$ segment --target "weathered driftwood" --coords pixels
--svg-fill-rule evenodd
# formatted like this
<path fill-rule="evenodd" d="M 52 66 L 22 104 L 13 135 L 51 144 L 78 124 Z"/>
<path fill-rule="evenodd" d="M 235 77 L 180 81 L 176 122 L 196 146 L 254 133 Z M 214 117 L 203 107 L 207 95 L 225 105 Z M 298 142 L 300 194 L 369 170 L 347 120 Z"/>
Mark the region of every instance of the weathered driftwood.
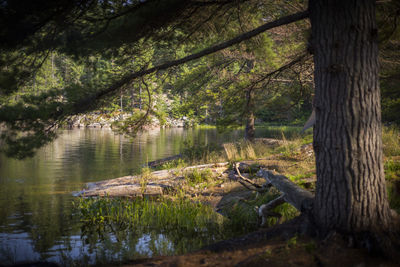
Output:
<path fill-rule="evenodd" d="M 261 166 L 257 164 L 253 161 L 254 163 L 252 164 L 251 164 L 244 162 L 240 162 L 235 164 L 239 170 L 240 172 L 245 173 L 257 173 Z M 250 160 L 249 162 L 251 162 Z"/>
<path fill-rule="evenodd" d="M 239 180 L 240 183 L 247 188 L 251 190 L 251 188 L 247 187 L 247 185 L 241 181 L 244 181 L 250 184 L 256 188 L 262 188 L 262 186 L 261 186 L 249 179 L 241 175 L 238 165 L 240 165 L 241 164 L 236 164 L 236 163 L 235 162 L 234 167 L 238 175 L 241 180 Z"/>
<path fill-rule="evenodd" d="M 152 172 L 143 177 L 141 175 L 133 176 L 128 176 L 97 182 L 87 183 L 86 189 L 74 193 L 75 196 L 93 197 L 98 196 L 120 197 L 124 196 L 129 197 L 158 196 L 166 193 L 174 190 L 172 189 L 179 185 L 182 180 L 182 174 L 193 169 L 198 169 L 213 168 L 213 172 L 222 172 L 226 170 L 228 163 L 218 163 L 216 164 L 207 164 L 187 167 L 181 169 L 161 170 Z"/>
<path fill-rule="evenodd" d="M 265 178 L 267 182 L 276 188 L 281 192 L 284 193 L 283 199 L 294 207 L 301 212 L 307 211 L 311 210 L 314 197 L 312 193 L 300 187 L 296 184 L 289 180 L 287 177 L 265 169 L 260 169 L 257 174 L 260 178 L 261 177 Z"/>
<path fill-rule="evenodd" d="M 277 198 L 267 203 L 260 206 L 257 211 L 259 216 L 263 219 L 262 220 L 261 226 L 264 226 L 268 217 L 276 217 L 278 218 L 277 223 L 278 225 L 280 223 L 282 216 L 281 214 L 277 212 L 273 212 L 272 209 L 286 202 L 284 198 L 285 198 L 285 193 Z"/>
<path fill-rule="evenodd" d="M 104 188 L 102 189 L 90 190 L 83 192 L 82 196 L 87 197 L 93 197 L 97 196 L 102 197 L 110 196 L 115 197 L 135 197 L 154 196 L 159 196 L 163 195 L 163 191 L 168 187 L 160 184 L 150 184 L 145 186 L 141 186 L 136 184 L 131 185 L 121 185 Z"/>

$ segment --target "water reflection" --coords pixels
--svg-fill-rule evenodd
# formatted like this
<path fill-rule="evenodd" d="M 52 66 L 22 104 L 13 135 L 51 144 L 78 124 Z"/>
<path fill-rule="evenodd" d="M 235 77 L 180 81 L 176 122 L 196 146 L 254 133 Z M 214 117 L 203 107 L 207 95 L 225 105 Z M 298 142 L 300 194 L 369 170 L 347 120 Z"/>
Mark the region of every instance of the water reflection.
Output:
<path fill-rule="evenodd" d="M 21 161 L 0 156 L 0 262 L 5 264 L 26 261 L 45 260 L 56 261 L 62 263 L 69 259 L 79 258 L 86 254 L 86 260 L 91 261 L 108 254 L 125 256 L 142 255 L 145 251 L 149 252 L 149 247 L 163 247 L 165 251 L 171 251 L 175 249 L 165 235 L 158 238 L 159 244 L 151 244 L 147 237 L 152 233 L 147 233 L 141 236 L 132 236 L 122 242 L 115 242 L 116 235 L 111 235 L 104 239 L 101 244 L 86 243 L 80 239 L 81 234 L 80 225 L 76 217 L 72 212 L 72 199 L 71 192 L 78 190 L 87 182 L 107 179 L 137 173 L 145 162 L 154 160 L 177 154 L 182 150 L 184 140 L 190 140 L 194 143 L 212 140 L 215 144 L 236 139 L 243 134 L 239 131 L 233 131 L 220 135 L 215 130 L 193 129 L 172 129 L 148 131 L 138 135 L 135 139 L 127 138 L 107 130 L 87 129 L 85 130 L 63 130 L 56 141 L 40 150 L 35 157 Z M 112 249 L 106 244 L 113 244 Z"/>

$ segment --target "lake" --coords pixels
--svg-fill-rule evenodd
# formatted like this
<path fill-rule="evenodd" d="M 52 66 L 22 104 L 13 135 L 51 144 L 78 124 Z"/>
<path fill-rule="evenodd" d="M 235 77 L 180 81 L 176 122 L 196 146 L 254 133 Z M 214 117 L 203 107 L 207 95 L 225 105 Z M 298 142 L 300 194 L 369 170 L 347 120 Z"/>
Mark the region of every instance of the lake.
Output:
<path fill-rule="evenodd" d="M 39 150 L 33 158 L 22 160 L 10 159 L 0 154 L 0 262 L 4 264 L 12 264 L 27 261 L 49 261 L 66 264 L 68 260 L 86 257 L 88 262 L 94 263 L 100 257 L 107 257 L 107 254 L 118 255 L 126 249 L 141 256 L 152 256 L 149 241 L 150 237 L 145 235 L 136 240 L 136 244 L 121 245 L 120 251 L 106 242 L 114 242 L 112 236 L 103 242 L 89 242 L 81 238 L 82 234 L 79 219 L 73 212 L 72 203 L 74 199 L 70 193 L 82 189 L 85 183 L 138 173 L 143 165 L 147 162 L 177 154 L 183 149 L 184 141 L 190 140 L 194 143 L 219 143 L 239 139 L 243 133 L 240 129 L 220 134 L 214 129 L 194 129 L 172 128 L 173 129 L 152 130 L 141 133 L 134 139 L 115 134 L 111 130 L 89 129 L 63 130 L 54 142 Z"/>
<path fill-rule="evenodd" d="M 192 128 L 171 128 L 145 131 L 132 138 L 116 134 L 110 130 L 88 129 L 62 130 L 55 141 L 39 150 L 33 158 L 22 160 L 10 159 L 0 153 L 0 264 L 12 264 L 24 262 L 43 261 L 57 262 L 62 265 L 70 265 L 75 261 L 88 263 L 104 262 L 167 254 L 173 254 L 175 250 L 174 246 L 180 246 L 180 251 L 197 249 L 200 244 L 193 244 L 190 237 L 174 237 L 174 242 L 168 239 L 168 234 L 144 233 L 140 235 L 119 234 L 107 233 L 86 233 L 72 203 L 78 199 L 72 196 L 72 192 L 81 190 L 86 183 L 139 173 L 143 165 L 151 161 L 178 154 L 184 149 L 184 142 L 211 144 L 219 144 L 240 139 L 243 135 L 243 130 L 230 130 L 219 134 L 216 129 Z M 282 137 L 282 128 L 273 129 L 261 128 L 256 131 L 256 137 Z M 297 134 L 298 128 L 288 131 Z"/>

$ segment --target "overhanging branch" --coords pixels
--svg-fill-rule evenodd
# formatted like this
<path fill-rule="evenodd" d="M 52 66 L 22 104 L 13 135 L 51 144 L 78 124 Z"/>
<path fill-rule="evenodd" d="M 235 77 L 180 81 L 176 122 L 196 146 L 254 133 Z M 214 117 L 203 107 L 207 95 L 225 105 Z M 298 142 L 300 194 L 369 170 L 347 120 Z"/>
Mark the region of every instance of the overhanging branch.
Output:
<path fill-rule="evenodd" d="M 255 29 L 240 35 L 234 38 L 207 48 L 197 53 L 172 61 L 167 62 L 149 69 L 142 70 L 128 75 L 107 88 L 98 92 L 90 97 L 76 103 L 75 108 L 77 112 L 82 112 L 90 108 L 91 103 L 96 100 L 101 98 L 117 90 L 124 85 L 139 77 L 172 67 L 177 66 L 196 59 L 209 55 L 249 39 L 271 29 L 298 21 L 308 17 L 308 11 L 304 11 L 298 13 L 283 17 L 274 21 L 265 24 Z"/>

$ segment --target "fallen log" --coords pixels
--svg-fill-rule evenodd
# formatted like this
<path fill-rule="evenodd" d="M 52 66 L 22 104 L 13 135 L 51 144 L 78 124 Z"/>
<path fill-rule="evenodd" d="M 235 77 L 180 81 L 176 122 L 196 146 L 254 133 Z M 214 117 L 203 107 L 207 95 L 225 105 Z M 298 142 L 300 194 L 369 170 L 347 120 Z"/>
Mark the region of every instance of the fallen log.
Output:
<path fill-rule="evenodd" d="M 191 166 L 183 168 L 183 170 L 198 169 L 206 168 L 217 167 L 225 167 L 229 165 L 229 162 L 224 162 L 220 163 L 215 163 L 199 165 Z"/>
<path fill-rule="evenodd" d="M 177 169 L 163 170 L 151 172 L 144 177 L 140 175 L 132 176 L 126 176 L 109 180 L 87 183 L 85 189 L 81 191 L 72 193 L 74 196 L 93 197 L 101 196 L 102 197 L 106 196 L 113 197 L 120 197 L 124 196 L 131 197 L 156 196 L 162 195 L 173 190 L 173 188 L 179 185 L 185 172 L 196 169 L 212 168 L 213 172 L 219 173 L 225 171 L 229 163 L 225 162 L 223 163 L 206 164 Z"/>
<path fill-rule="evenodd" d="M 293 206 L 299 211 L 303 213 L 310 213 L 312 209 L 313 201 L 314 197 L 312 193 L 300 187 L 296 184 L 291 181 L 286 177 L 275 172 L 264 169 L 260 169 L 257 173 L 258 176 L 266 179 L 267 185 L 271 185 L 284 194 L 275 199 L 265 204 L 261 205 L 258 209 L 258 214 L 262 219 L 261 227 L 264 226 L 266 222 L 268 217 L 277 217 L 278 219 L 277 223 L 279 223 L 281 219 L 281 214 L 272 211 L 272 209 L 286 202 L 287 202 Z"/>
<path fill-rule="evenodd" d="M 238 167 L 239 164 L 234 163 L 233 165 L 237 173 L 239 178 L 244 181 L 250 184 L 256 188 L 258 189 L 263 187 L 261 186 L 249 179 L 241 175 L 240 171 Z M 247 185 L 241 181 L 239 180 L 240 183 L 247 188 L 251 190 L 251 188 L 247 187 Z"/>
<path fill-rule="evenodd" d="M 163 195 L 163 191 L 167 188 L 165 185 L 159 185 L 155 184 L 147 185 L 145 187 L 135 184 L 130 185 L 121 185 L 110 187 L 105 188 L 101 188 L 90 190 L 84 191 L 81 196 L 86 197 L 108 197 L 106 196 L 115 197 L 154 197 Z"/>
<path fill-rule="evenodd" d="M 255 161 L 249 161 L 245 162 L 240 162 L 236 164 L 235 164 L 239 170 L 240 172 L 245 173 L 255 173 L 262 167 Z M 250 162 L 253 162 L 251 165 Z"/>
<path fill-rule="evenodd" d="M 281 214 L 277 212 L 273 212 L 272 209 L 286 202 L 284 198 L 285 197 L 285 193 L 277 198 L 271 201 L 266 204 L 261 205 L 257 212 L 258 212 L 258 214 L 262 219 L 262 221 L 261 226 L 265 226 L 266 220 L 269 217 L 277 217 L 278 219 L 276 224 L 279 224 L 281 220 L 282 216 Z"/>
<path fill-rule="evenodd" d="M 312 193 L 300 187 L 296 184 L 291 181 L 286 177 L 272 171 L 264 169 L 260 169 L 257 173 L 258 176 L 266 179 L 267 183 L 270 184 L 284 194 L 283 199 L 294 207 L 301 212 L 306 212 L 311 211 L 314 197 Z"/>

